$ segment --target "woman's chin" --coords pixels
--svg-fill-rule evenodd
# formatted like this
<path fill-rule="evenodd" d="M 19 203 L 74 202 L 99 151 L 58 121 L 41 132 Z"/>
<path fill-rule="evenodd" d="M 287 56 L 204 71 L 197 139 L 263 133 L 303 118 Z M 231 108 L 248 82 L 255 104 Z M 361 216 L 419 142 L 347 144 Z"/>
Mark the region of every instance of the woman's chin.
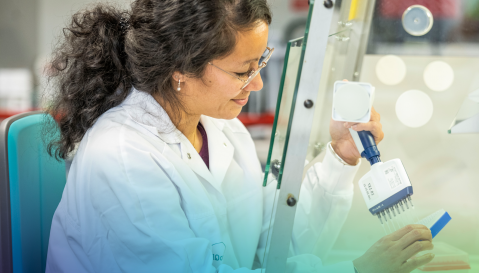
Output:
<path fill-rule="evenodd" d="M 218 115 L 210 116 L 214 118 L 221 119 L 230 120 L 235 118 L 241 113 L 242 107 L 241 107 L 237 109 L 232 109 L 229 111 L 217 114 Z"/>
<path fill-rule="evenodd" d="M 226 119 L 228 120 L 236 118 L 241 112 L 241 109 L 238 111 L 233 112 L 228 115 L 226 115 L 228 116 L 222 119 Z"/>

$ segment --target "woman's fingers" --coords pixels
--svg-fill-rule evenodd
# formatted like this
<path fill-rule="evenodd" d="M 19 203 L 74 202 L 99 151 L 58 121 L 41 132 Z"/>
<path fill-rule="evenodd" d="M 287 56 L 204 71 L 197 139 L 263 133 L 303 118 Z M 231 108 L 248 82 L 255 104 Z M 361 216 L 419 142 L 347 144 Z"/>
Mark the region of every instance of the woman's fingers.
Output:
<path fill-rule="evenodd" d="M 415 269 L 430 262 L 431 262 L 434 257 L 434 254 L 430 253 L 410 259 L 403 265 L 404 272 L 410 272 Z"/>
<path fill-rule="evenodd" d="M 370 131 L 373 135 L 377 145 L 384 137 L 384 133 L 382 129 L 382 125 L 380 122 L 380 115 L 372 108 L 370 121 L 367 123 L 360 123 L 346 122 L 342 125 L 346 128 L 351 128 L 356 131 Z"/>
<path fill-rule="evenodd" d="M 374 107 L 372 107 L 371 110 L 371 119 L 369 120 L 374 121 L 378 121 L 379 123 L 380 119 L 380 115 L 379 113 L 375 111 Z"/>
<path fill-rule="evenodd" d="M 428 250 L 432 250 L 434 247 L 431 241 L 424 240 L 426 241 L 417 241 L 413 243 L 407 247 L 402 251 L 400 256 L 401 260 L 406 261 L 418 253 L 422 251 Z"/>
<path fill-rule="evenodd" d="M 364 255 L 353 261 L 354 264 L 360 272 L 372 272 L 376 273 L 393 272 L 410 272 L 418 267 L 430 262 L 434 256 L 429 254 L 411 258 L 421 251 L 433 249 L 431 232 L 426 226 L 413 224 L 404 227 L 397 231 L 385 236 L 374 244 Z"/>
<path fill-rule="evenodd" d="M 420 229 L 423 230 L 429 230 L 426 226 L 417 224 L 409 224 L 411 225 L 407 225 L 400 229 L 394 232 L 389 235 L 391 240 L 393 241 L 397 241 L 404 237 L 407 234 L 414 230 Z"/>
<path fill-rule="evenodd" d="M 379 122 L 370 121 L 372 122 L 366 123 L 361 123 L 353 125 L 351 128 L 356 131 L 370 131 L 374 137 L 376 144 L 378 144 L 382 141 L 384 137 L 384 133 L 382 129 L 382 124 Z"/>
<path fill-rule="evenodd" d="M 409 246 L 418 241 L 427 241 L 431 242 L 432 240 L 432 235 L 429 229 L 414 229 L 402 237 L 398 242 L 397 246 L 401 249 L 405 249 Z"/>
<path fill-rule="evenodd" d="M 361 130 L 357 130 L 355 131 L 367 130 L 361 128 L 370 128 L 370 125 L 367 124 L 374 123 L 379 123 L 380 125 L 380 114 L 375 111 L 373 107 L 372 108 L 370 121 L 367 123 L 346 122 L 344 122 L 343 126 L 346 128 L 351 128 L 351 126 L 360 126 L 355 128 L 359 128 Z M 367 126 L 365 127 L 361 127 L 365 125 Z M 382 129 L 382 124 L 381 127 Z"/>
<path fill-rule="evenodd" d="M 381 130 L 382 132 L 382 125 L 380 122 L 376 121 L 371 121 L 367 123 L 363 123 L 351 124 L 352 126 L 351 128 L 356 131 L 369 131 L 379 133 Z"/>
<path fill-rule="evenodd" d="M 410 258 L 421 251 L 433 248 L 430 230 L 425 225 L 409 225 L 395 232 L 385 236 L 375 243 L 364 255 L 353 261 L 358 271 L 363 272 L 383 273 L 386 272 L 399 272 L 403 273 L 410 272 L 418 267 L 427 263 L 434 257 L 430 255 L 426 255 Z"/>

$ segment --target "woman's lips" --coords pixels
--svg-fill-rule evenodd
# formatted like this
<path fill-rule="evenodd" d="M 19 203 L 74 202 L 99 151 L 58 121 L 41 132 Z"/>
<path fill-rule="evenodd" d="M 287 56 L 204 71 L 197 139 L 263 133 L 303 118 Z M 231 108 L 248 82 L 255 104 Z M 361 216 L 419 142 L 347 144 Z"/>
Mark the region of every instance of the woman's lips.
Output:
<path fill-rule="evenodd" d="M 248 101 L 248 96 L 247 98 L 241 99 L 232 99 L 234 102 L 241 106 L 244 106 Z"/>

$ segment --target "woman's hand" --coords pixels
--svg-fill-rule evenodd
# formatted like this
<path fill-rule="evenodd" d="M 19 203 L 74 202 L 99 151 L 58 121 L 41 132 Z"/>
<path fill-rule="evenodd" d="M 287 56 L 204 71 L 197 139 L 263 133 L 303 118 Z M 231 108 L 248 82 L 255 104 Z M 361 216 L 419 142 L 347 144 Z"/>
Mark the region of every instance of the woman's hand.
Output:
<path fill-rule="evenodd" d="M 421 251 L 433 249 L 432 238 L 431 232 L 426 226 L 420 225 L 409 225 L 401 229 L 382 238 L 371 247 L 364 255 L 353 261 L 353 263 L 359 273 L 403 273 L 410 272 L 418 267 L 430 262 L 434 258 L 434 254 L 431 253 L 412 258 L 416 254 Z"/>
<path fill-rule="evenodd" d="M 367 123 L 355 123 L 335 121 L 331 119 L 330 124 L 330 132 L 332 139 L 331 145 L 335 152 L 346 162 L 351 165 L 355 165 L 358 163 L 358 159 L 362 157 L 361 156 L 348 129 L 351 128 L 356 131 L 370 131 L 374 137 L 377 145 L 384 138 L 384 134 L 382 130 L 382 126 L 380 122 L 380 115 L 372 107 L 371 114 L 371 120 Z"/>

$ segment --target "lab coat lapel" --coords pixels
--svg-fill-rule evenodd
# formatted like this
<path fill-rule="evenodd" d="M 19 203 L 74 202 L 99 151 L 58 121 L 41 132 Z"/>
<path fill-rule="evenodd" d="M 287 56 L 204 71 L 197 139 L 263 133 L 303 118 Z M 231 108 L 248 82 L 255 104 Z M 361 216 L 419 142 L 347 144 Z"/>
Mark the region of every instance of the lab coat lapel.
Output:
<path fill-rule="evenodd" d="M 209 156 L 209 169 L 217 184 L 220 187 L 230 166 L 234 153 L 234 147 L 222 131 L 224 124 L 222 121 L 211 118 L 206 116 L 201 116 L 201 122 L 206 131 L 208 140 Z"/>
<path fill-rule="evenodd" d="M 133 89 L 127 99 L 122 103 L 122 107 L 126 110 L 135 121 L 141 124 L 148 130 L 170 145 L 176 145 L 180 144 L 181 158 L 195 173 L 203 178 L 221 193 L 221 185 L 233 157 L 234 149 L 232 145 L 222 131 L 224 123 L 218 120 L 205 116 L 201 116 L 201 121 L 207 133 L 210 162 L 210 168 L 209 171 L 202 159 L 189 141 L 173 124 L 171 120 L 163 108 L 156 101 L 152 96 L 144 92 Z"/>
<path fill-rule="evenodd" d="M 186 162 L 191 169 L 198 175 L 207 181 L 216 189 L 221 193 L 220 185 L 216 181 L 207 167 L 203 160 L 199 155 L 193 146 L 184 135 L 181 139 L 180 147 L 181 151 L 181 156 L 184 162 Z"/>

